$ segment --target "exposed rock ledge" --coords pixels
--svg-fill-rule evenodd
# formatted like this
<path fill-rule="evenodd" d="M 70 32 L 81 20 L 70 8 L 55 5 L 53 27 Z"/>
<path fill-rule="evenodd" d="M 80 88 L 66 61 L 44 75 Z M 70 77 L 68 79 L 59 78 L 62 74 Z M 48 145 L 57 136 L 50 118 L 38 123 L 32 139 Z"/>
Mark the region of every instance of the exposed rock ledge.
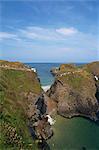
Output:
<path fill-rule="evenodd" d="M 48 96 L 56 102 L 57 102 L 57 105 L 58 113 L 63 116 L 66 117 L 70 118 L 74 116 L 82 116 L 87 117 L 91 119 L 96 121 L 98 119 L 99 109 L 99 80 L 95 80 L 94 76 L 97 75 L 98 78 L 99 76 L 99 62 L 93 62 L 95 63 L 88 64 L 81 68 L 77 68 L 76 66 L 65 64 L 66 65 L 61 65 L 57 71 L 53 71 L 56 76 L 56 79 L 54 83 L 51 87 L 49 91 L 47 93 Z"/>
<path fill-rule="evenodd" d="M 70 65 L 65 64 L 60 66 L 59 71 L 57 67 L 56 78 L 54 83 L 49 90 L 45 93 L 42 89 L 36 73 L 32 70 L 21 63 L 17 62 L 0 61 L 0 93 L 1 103 L 0 110 L 2 122 L 1 132 L 3 137 L 1 141 L 2 149 L 7 149 L 15 147 L 18 149 L 31 149 L 35 148 L 31 135 L 37 139 L 42 140 L 46 140 L 53 135 L 53 131 L 50 123 L 48 119 L 48 115 L 52 116 L 56 114 L 57 112 L 61 115 L 65 117 L 71 118 L 71 117 L 80 115 L 81 116 L 87 117 L 93 120 L 97 120 L 99 112 L 99 102 L 98 104 L 99 96 L 99 80 L 95 80 L 95 76 L 99 78 L 99 62 L 91 63 L 93 64 L 86 65 L 82 68 L 77 68 L 76 66 Z M 30 128 L 30 133 L 28 132 Z"/>

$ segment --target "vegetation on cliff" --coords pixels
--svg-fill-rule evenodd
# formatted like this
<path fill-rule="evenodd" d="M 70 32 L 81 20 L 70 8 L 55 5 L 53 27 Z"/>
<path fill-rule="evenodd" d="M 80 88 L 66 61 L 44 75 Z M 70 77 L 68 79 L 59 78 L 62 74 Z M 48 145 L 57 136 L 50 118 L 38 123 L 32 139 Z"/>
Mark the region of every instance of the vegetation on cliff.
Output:
<path fill-rule="evenodd" d="M 84 65 L 83 68 L 84 69 L 93 74 L 94 75 L 98 76 L 99 78 L 99 61 L 95 61 L 97 62 L 94 62 Z"/>
<path fill-rule="evenodd" d="M 70 64 L 65 64 L 61 65 L 57 71 L 55 71 L 56 79 L 54 83 L 51 87 L 49 91 L 47 93 L 50 98 L 57 102 L 58 112 L 61 115 L 65 117 L 81 116 L 87 117 L 91 119 L 96 120 L 98 119 L 99 105 L 98 101 L 99 99 L 99 89 L 98 80 L 96 81 L 94 76 L 96 75 L 99 76 L 98 72 L 99 70 L 99 63 L 97 62 L 82 66 L 84 67 L 77 67 Z"/>
<path fill-rule="evenodd" d="M 25 66 L 25 65 L 18 62 L 17 62 L 0 61 L 0 105 L 0 116 L 1 128 L 0 126 L 1 132 L 0 143 L 1 149 L 17 149 L 32 150 L 38 149 L 39 143 L 39 141 L 45 142 L 46 144 L 46 140 L 52 136 L 53 135 L 53 131 L 50 124 L 48 120 L 47 114 L 51 114 L 55 112 L 56 112 L 56 107 L 55 102 L 54 102 L 49 98 L 47 96 L 41 88 L 41 86 L 38 78 L 36 73 L 29 67 Z"/>
<path fill-rule="evenodd" d="M 23 64 L 19 63 L 12 63 L 1 61 L 0 62 L 0 66 L 2 66 L 1 68 L 0 69 L 0 105 L 0 122 L 1 127 L 0 128 L 1 132 L 0 141 L 0 149 L 25 149 L 29 150 L 32 149 L 36 150 L 36 144 L 34 143 L 33 142 L 29 129 L 28 124 L 28 113 L 27 115 L 29 102 L 28 97 L 31 92 L 32 93 L 35 95 L 34 97 L 41 92 L 41 89 L 40 84 L 37 78 L 37 76 L 33 71 L 29 71 L 25 70 L 24 71 L 20 70 L 15 70 L 10 67 L 20 68 L 19 67 L 19 66 L 23 68 L 24 67 L 25 69 L 25 66 Z M 8 68 L 4 67 L 3 66 L 4 65 L 5 63 Z"/>
<path fill-rule="evenodd" d="M 44 141 L 48 139 L 53 135 L 53 131 L 47 117 L 48 114 L 52 116 L 56 115 L 57 113 L 65 117 L 70 118 L 74 116 L 82 116 L 87 117 L 94 120 L 98 120 L 99 108 L 99 80 L 95 81 L 95 76 L 99 77 L 99 63 L 95 62 L 84 66 L 85 67 L 77 67 L 73 65 L 69 64 L 64 64 L 55 70 L 53 70 L 54 76 L 56 74 L 55 81 L 49 90 L 45 93 L 41 88 L 39 80 L 36 73 L 28 67 L 23 64 L 16 62 L 0 61 L 0 123 L 1 127 L 0 128 L 1 131 L 0 142 L 1 149 L 16 149 L 33 150 L 37 149 L 37 144 L 33 140 L 32 134 L 37 137 L 35 138 Z"/>

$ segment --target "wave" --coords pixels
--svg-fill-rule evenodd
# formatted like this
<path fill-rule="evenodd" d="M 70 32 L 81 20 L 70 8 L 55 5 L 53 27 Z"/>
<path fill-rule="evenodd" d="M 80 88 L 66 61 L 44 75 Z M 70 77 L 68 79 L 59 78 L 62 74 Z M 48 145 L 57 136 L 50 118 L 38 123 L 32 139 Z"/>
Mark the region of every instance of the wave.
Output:
<path fill-rule="evenodd" d="M 42 88 L 45 92 L 50 89 L 51 85 L 45 85 L 47 86 L 42 86 Z"/>

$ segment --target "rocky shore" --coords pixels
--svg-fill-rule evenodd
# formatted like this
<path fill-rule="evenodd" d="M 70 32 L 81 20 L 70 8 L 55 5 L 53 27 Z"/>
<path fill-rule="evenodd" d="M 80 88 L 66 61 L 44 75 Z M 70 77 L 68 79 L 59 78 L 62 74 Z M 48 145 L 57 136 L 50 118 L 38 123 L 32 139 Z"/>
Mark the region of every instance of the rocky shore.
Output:
<path fill-rule="evenodd" d="M 55 82 L 51 85 L 50 89 L 45 92 L 42 88 L 40 82 L 38 78 L 37 72 L 21 63 L 17 62 L 0 61 L 0 95 L 1 99 L 0 112 L 0 118 L 2 122 L 1 129 L 1 149 L 4 149 L 16 147 L 18 149 L 37 149 L 39 143 L 43 143 L 47 140 L 53 136 L 53 132 L 52 125 L 54 122 L 53 117 L 58 114 L 64 117 L 69 118 L 76 116 L 81 116 L 89 118 L 95 121 L 99 119 L 99 79 L 98 81 L 99 75 L 99 62 L 91 63 L 82 67 L 77 67 L 71 64 L 63 64 L 58 68 L 52 69 L 52 73 L 55 77 Z"/>

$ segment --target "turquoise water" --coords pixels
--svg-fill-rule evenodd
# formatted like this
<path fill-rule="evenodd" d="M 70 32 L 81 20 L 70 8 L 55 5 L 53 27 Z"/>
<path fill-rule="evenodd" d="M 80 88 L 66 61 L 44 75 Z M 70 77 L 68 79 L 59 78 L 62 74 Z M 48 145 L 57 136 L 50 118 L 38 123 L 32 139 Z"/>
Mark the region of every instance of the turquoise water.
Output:
<path fill-rule="evenodd" d="M 76 117 L 71 119 L 67 119 L 60 116 L 56 116 L 55 121 L 56 119 L 56 123 L 53 126 L 54 133 L 53 137 L 49 140 L 48 141 L 48 146 L 49 144 L 48 150 L 99 150 L 99 124 L 95 124 L 95 123 L 87 119 L 79 117 Z M 54 63 L 41 64 L 37 63 L 37 64 L 32 63 L 27 64 L 31 66 L 31 67 L 35 67 L 37 69 L 41 82 L 42 85 L 44 86 L 52 84 L 54 80 L 54 78 L 50 73 L 50 69 L 53 67 L 57 67 L 61 64 L 57 63 L 58 64 Z"/>
<path fill-rule="evenodd" d="M 51 68 L 56 67 L 57 67 L 61 64 L 59 63 L 25 63 L 31 67 L 33 67 L 37 69 L 37 72 L 41 82 L 42 86 L 51 85 L 53 83 L 54 79 L 54 78 L 50 72 Z"/>

